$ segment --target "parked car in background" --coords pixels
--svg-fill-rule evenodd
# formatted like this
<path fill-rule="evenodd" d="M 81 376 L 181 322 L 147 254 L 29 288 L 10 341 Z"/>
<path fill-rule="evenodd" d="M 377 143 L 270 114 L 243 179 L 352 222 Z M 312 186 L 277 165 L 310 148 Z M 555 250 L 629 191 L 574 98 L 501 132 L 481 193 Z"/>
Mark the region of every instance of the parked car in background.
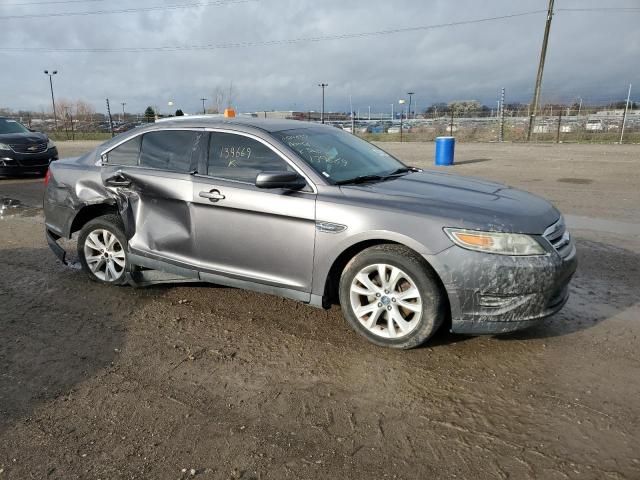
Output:
<path fill-rule="evenodd" d="M 6 117 L 0 117 L 0 175 L 12 175 L 32 173 L 44 175 L 50 163 L 58 158 L 58 151 L 53 141 L 49 139 L 47 135 L 43 133 L 32 131 L 17 121 Z"/>
<path fill-rule="evenodd" d="M 605 125 L 603 121 L 599 119 L 590 119 L 586 121 L 585 130 L 590 131 L 604 131 L 605 129 Z"/>
<path fill-rule="evenodd" d="M 468 334 L 503 333 L 537 324 L 543 318 L 560 310 L 569 297 L 568 284 L 577 266 L 575 246 L 559 211 L 541 197 L 492 182 L 409 167 L 374 145 L 332 127 L 295 121 L 181 117 L 126 132 L 78 158 L 60 160 L 51 165 L 44 200 L 46 234 L 50 247 L 64 262 L 65 252 L 56 241 L 77 234 L 80 263 L 90 279 L 101 283 L 142 285 L 171 281 L 199 281 L 249 289 L 286 297 L 327 309 L 338 302 L 350 327 L 375 344 L 395 348 L 412 348 L 424 342 L 449 321 L 451 331 Z"/>
<path fill-rule="evenodd" d="M 392 134 L 399 134 L 401 128 L 399 124 L 395 124 L 388 128 L 387 133 Z M 412 128 L 410 125 L 404 124 L 403 123 L 402 128 L 403 133 L 407 133 L 411 132 Z"/>
<path fill-rule="evenodd" d="M 132 129 L 135 128 L 140 125 L 139 123 L 131 122 L 127 123 L 121 124 L 120 125 L 114 128 L 114 133 L 122 133 Z"/>

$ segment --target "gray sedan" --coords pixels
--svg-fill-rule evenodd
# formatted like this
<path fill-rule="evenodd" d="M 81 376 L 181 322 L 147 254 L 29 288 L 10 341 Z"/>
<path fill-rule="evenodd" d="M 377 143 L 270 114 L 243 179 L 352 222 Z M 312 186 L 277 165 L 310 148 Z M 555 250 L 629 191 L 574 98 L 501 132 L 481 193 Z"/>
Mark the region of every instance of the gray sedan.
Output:
<path fill-rule="evenodd" d="M 568 299 L 568 284 L 576 268 L 576 249 L 560 213 L 548 202 L 534 195 L 492 182 L 409 167 L 377 147 L 335 128 L 302 122 L 212 118 L 202 116 L 163 121 L 122 134 L 81 157 L 55 161 L 48 172 L 45 199 L 46 233 L 50 246 L 64 262 L 66 254 L 57 241 L 77 234 L 79 260 L 90 279 L 106 284 L 139 286 L 162 282 L 209 282 L 287 297 L 325 309 L 338 302 L 353 329 L 377 345 L 408 349 L 423 343 L 445 324 L 454 332 L 470 334 L 504 333 L 532 325 L 561 309 Z"/>

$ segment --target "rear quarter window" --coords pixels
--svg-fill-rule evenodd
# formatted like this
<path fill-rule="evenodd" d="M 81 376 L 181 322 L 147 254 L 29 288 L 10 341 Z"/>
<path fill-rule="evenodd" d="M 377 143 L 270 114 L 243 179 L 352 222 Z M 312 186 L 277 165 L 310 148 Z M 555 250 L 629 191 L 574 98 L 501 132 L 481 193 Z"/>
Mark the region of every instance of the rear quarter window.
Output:
<path fill-rule="evenodd" d="M 138 159 L 140 151 L 141 137 L 137 136 L 123 143 L 110 151 L 106 155 L 106 163 L 115 165 L 132 166 L 138 165 Z"/>
<path fill-rule="evenodd" d="M 176 131 L 166 130 L 147 133 L 142 136 L 142 142 L 140 156 L 140 166 L 150 168 L 187 173 L 194 169 L 192 159 L 194 152 L 198 149 L 199 141 L 202 137 L 202 133 L 197 131 L 175 130 Z"/>

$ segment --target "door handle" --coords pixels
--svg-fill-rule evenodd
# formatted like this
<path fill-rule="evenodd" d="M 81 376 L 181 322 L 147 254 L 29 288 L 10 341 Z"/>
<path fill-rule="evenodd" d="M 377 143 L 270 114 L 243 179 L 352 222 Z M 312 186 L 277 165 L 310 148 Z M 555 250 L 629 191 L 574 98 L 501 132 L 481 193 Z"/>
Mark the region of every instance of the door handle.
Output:
<path fill-rule="evenodd" d="M 200 197 L 209 199 L 212 202 L 216 202 L 220 200 L 222 200 L 226 198 L 219 190 L 212 190 L 210 191 L 202 191 L 198 193 Z"/>
<path fill-rule="evenodd" d="M 127 187 L 131 186 L 132 181 L 128 179 L 123 175 L 119 173 L 106 179 L 105 180 L 105 184 L 109 186 L 120 187 Z"/>

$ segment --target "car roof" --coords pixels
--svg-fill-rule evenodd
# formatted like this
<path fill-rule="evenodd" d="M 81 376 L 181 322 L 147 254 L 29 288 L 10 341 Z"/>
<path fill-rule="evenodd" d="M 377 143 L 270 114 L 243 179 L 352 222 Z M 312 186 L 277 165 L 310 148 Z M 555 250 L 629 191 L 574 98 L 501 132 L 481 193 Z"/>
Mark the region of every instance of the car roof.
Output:
<path fill-rule="evenodd" d="M 260 132 L 272 133 L 282 131 L 296 129 L 318 129 L 323 128 L 335 130 L 333 126 L 295 120 L 269 119 L 250 117 L 241 117 L 229 118 L 216 115 L 195 115 L 189 116 L 172 117 L 160 120 L 153 123 L 145 124 L 121 133 L 105 142 L 98 147 L 98 152 L 103 152 L 138 135 L 159 130 L 199 128 L 225 128 L 245 133 L 260 134 Z"/>
<path fill-rule="evenodd" d="M 246 127 L 259 129 L 268 132 L 275 132 L 285 130 L 317 127 L 321 124 L 296 120 L 274 119 L 265 119 L 257 117 L 237 117 L 231 118 L 207 115 L 172 117 L 168 119 L 163 119 L 153 124 L 159 127 L 209 127 L 213 128 L 218 127 Z"/>

